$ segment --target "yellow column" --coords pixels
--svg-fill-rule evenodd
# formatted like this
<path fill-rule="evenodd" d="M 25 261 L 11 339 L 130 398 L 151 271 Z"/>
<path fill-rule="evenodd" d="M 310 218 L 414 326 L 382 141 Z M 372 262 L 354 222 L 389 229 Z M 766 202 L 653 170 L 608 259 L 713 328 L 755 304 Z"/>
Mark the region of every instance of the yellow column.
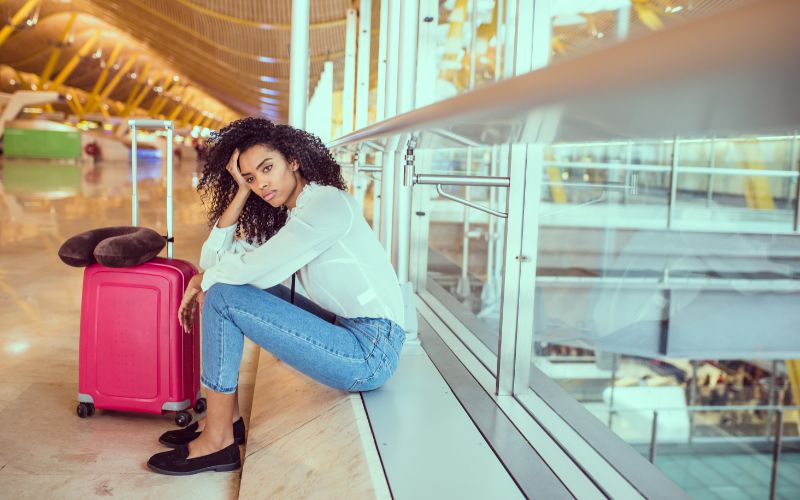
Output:
<path fill-rule="evenodd" d="M 193 101 L 193 97 L 188 97 L 188 99 L 185 94 L 182 99 L 180 105 L 176 106 L 171 112 L 167 119 L 170 120 L 174 120 L 178 117 L 182 110 L 191 105 Z M 186 94 L 189 92 L 184 92 Z"/>
<path fill-rule="evenodd" d="M 161 99 L 159 103 L 158 102 L 151 116 L 157 117 L 168 103 L 172 100 L 170 97 L 166 95 L 166 91 L 163 91 L 161 95 Z M 180 95 L 182 93 L 182 92 L 178 94 Z"/>
<path fill-rule="evenodd" d="M 112 79 L 111 81 L 102 92 L 96 102 L 97 103 L 105 101 L 113 90 L 114 90 L 124 76 L 127 73 L 138 58 L 138 55 L 135 55 L 127 61 Z M 90 107 L 90 111 L 94 109 L 94 106 Z"/>
<path fill-rule="evenodd" d="M 125 108 L 123 112 L 123 116 L 129 116 L 134 109 L 138 106 L 150 90 L 151 90 L 147 82 L 149 76 L 145 76 L 139 89 L 138 94 L 131 100 L 127 103 Z M 160 78 L 160 74 L 153 79 L 157 80 Z"/>
<path fill-rule="evenodd" d="M 197 112 L 195 109 L 190 107 L 179 121 L 179 126 L 184 127 L 191 126 L 192 122 L 191 121 L 194 117 Z"/>
<path fill-rule="evenodd" d="M 11 19 L 7 25 L 0 30 L 0 47 L 7 40 L 14 31 L 14 27 L 23 22 L 40 2 L 42 0 L 28 0 L 17 12 Z"/>
<path fill-rule="evenodd" d="M 154 116 L 157 112 L 156 110 L 164 99 L 167 99 L 166 94 L 167 92 L 175 82 L 173 78 L 169 74 L 161 85 L 162 91 L 156 98 L 153 102 L 150 109 L 148 111 L 148 116 Z"/>
<path fill-rule="evenodd" d="M 78 52 L 74 55 L 52 83 L 46 86 L 48 89 L 57 90 L 71 74 L 80 62 L 81 57 L 85 57 L 93 47 L 101 35 L 101 31 L 97 30 L 83 45 Z"/>
<path fill-rule="evenodd" d="M 79 96 L 77 92 L 67 92 L 72 96 L 72 100 L 74 105 L 78 112 L 78 116 L 79 120 L 82 120 L 84 115 L 85 111 L 81 102 Z"/>
<path fill-rule="evenodd" d="M 72 27 L 77 17 L 77 12 L 73 12 L 70 16 L 65 26 L 65 28 L 59 40 L 59 45 L 53 48 L 47 63 L 42 73 L 39 78 L 39 85 L 41 87 L 50 79 L 58 61 L 60 59 L 62 48 L 68 37 Z"/>
<path fill-rule="evenodd" d="M 91 112 L 96 108 L 98 95 L 102 86 L 104 85 L 111 67 L 115 64 L 120 52 L 122 48 L 122 42 L 116 44 L 109 58 L 106 62 L 106 66 L 101 73 L 91 92 L 86 108 L 87 112 Z"/>
<path fill-rule="evenodd" d="M 139 94 L 129 106 L 124 116 L 130 116 L 133 112 L 141 103 L 147 95 L 149 93 L 153 90 L 151 87 L 145 83 L 142 89 Z"/>

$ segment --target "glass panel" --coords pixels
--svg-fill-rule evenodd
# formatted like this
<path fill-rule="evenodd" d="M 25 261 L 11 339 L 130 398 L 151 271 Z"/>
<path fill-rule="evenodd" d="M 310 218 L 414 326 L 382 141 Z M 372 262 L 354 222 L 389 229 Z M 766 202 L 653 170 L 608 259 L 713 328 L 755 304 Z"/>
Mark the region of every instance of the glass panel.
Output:
<path fill-rule="evenodd" d="M 495 362 L 486 362 L 497 355 L 500 310 L 501 276 L 504 248 L 504 220 L 437 195 L 431 188 L 428 269 L 428 290 L 439 297 L 443 294 L 451 299 L 444 304 L 470 330 L 457 333 L 469 336 L 471 341 L 478 340 L 483 355 L 478 356 L 493 373 L 496 369 Z M 498 148 L 473 148 L 430 151 L 431 165 L 424 170 L 430 174 L 503 176 L 505 168 L 499 165 Z M 444 186 L 444 192 L 501 211 L 505 210 L 505 189 L 471 186 Z"/>
<path fill-rule="evenodd" d="M 789 334 L 800 320 L 800 242 L 793 230 L 797 197 L 797 147 L 793 136 L 756 138 L 555 145 L 546 151 L 537 228 L 538 243 L 532 364 L 551 377 L 622 438 L 649 457 L 654 412 L 658 413 L 656 465 L 691 495 L 700 498 L 739 496 L 767 498 L 769 491 L 775 404 L 791 404 L 779 395 L 791 370 L 773 359 L 800 356 L 800 338 Z M 788 444 L 797 437 L 798 412 L 786 410 L 784 432 Z M 789 455 L 787 469 L 791 470 L 794 455 Z"/>
<path fill-rule="evenodd" d="M 702 17 L 710 13 L 743 3 L 745 0 L 695 0 L 691 2 L 610 0 L 602 2 L 590 2 L 571 0 L 552 1 L 553 29 L 553 44 L 552 51 L 554 60 L 562 60 L 602 49 L 627 38 L 644 36 L 667 27 Z"/>
<path fill-rule="evenodd" d="M 675 214 L 676 227 L 691 229 L 724 229 L 728 231 L 763 232 L 791 232 L 793 228 L 797 186 L 797 172 L 792 167 L 792 157 L 797 151 L 796 136 L 770 138 L 729 140 L 721 139 L 686 141 L 680 141 Z"/>
<path fill-rule="evenodd" d="M 472 0 L 448 0 L 440 3 L 437 35 L 436 39 L 437 69 L 438 73 L 435 91 L 435 101 L 458 95 L 472 88 L 493 82 L 498 78 L 501 60 L 499 56 L 498 19 L 499 9 L 503 0 L 486 1 Z"/>

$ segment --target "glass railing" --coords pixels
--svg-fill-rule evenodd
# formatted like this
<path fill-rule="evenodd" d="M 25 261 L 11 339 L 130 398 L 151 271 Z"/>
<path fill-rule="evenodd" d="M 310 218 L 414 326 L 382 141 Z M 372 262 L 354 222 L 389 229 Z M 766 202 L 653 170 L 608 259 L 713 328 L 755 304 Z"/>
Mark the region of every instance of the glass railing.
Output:
<path fill-rule="evenodd" d="M 464 362 L 489 393 L 522 406 L 525 417 L 545 429 L 598 485 L 611 483 L 597 459 L 606 461 L 642 495 L 656 494 L 638 478 L 642 463 L 616 463 L 615 442 L 633 447 L 691 495 L 764 497 L 800 494 L 791 471 L 798 458 L 798 413 L 800 337 L 791 334 L 799 323 L 800 261 L 798 128 L 800 117 L 794 90 L 800 82 L 800 66 L 788 40 L 800 41 L 785 15 L 799 4 L 768 2 L 574 60 L 472 91 L 359 130 L 331 143 L 342 164 L 351 167 L 354 189 L 397 268 L 401 281 L 411 283 L 417 295 L 466 349 Z M 600 84 L 593 81 L 591 68 L 615 67 Z M 731 467 L 747 467 L 752 459 L 752 474 L 731 479 Z M 744 41 L 736 34 L 759 26 L 764 34 Z M 712 46 L 700 44 L 712 31 L 722 37 Z M 693 468 L 680 465 L 687 455 L 699 463 Z M 507 412 L 525 430 L 519 411 Z M 729 467 L 717 474 L 698 470 Z"/>
<path fill-rule="evenodd" d="M 727 405 L 672 408 L 665 406 L 655 409 L 617 409 L 597 415 L 659 469 L 694 498 L 706 498 L 718 496 L 742 496 L 750 498 L 791 498 L 797 495 L 800 469 L 797 454 L 800 449 L 800 439 L 796 423 L 786 421 L 788 416 L 800 410 L 798 406 L 758 406 Z"/>

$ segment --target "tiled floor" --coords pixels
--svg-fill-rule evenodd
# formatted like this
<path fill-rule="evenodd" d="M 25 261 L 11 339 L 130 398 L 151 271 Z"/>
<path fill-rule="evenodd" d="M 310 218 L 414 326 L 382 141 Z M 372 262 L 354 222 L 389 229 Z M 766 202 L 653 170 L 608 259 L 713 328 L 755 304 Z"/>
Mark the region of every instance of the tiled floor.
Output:
<path fill-rule="evenodd" d="M 101 411 L 90 419 L 79 419 L 75 413 L 78 376 L 78 344 L 82 270 L 65 266 L 56 255 L 59 245 L 69 236 L 94 227 L 130 224 L 130 188 L 127 163 L 76 167 L 64 164 L 5 161 L 0 167 L 4 179 L 0 186 L 0 498 L 80 498 L 109 495 L 118 498 L 235 498 L 238 492 L 240 473 L 219 473 L 180 478 L 152 474 L 144 466 L 149 455 L 164 450 L 156 441 L 161 432 L 175 428 L 171 414 L 159 417 Z M 193 165 L 175 165 L 175 257 L 197 262 L 199 249 L 208 231 L 203 210 L 192 184 Z M 160 168 L 146 165 L 140 170 L 145 179 L 140 183 L 141 214 L 140 223 L 164 233 L 164 189 L 159 180 Z M 248 342 L 240 380 L 242 410 L 248 422 L 258 351 Z M 25 177 L 19 174 L 30 171 L 37 175 Z"/>

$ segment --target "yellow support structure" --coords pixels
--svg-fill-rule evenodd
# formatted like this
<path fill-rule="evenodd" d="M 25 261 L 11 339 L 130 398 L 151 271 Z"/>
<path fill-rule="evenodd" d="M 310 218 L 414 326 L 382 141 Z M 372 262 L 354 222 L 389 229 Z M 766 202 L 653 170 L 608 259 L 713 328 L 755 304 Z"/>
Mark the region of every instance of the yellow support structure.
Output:
<path fill-rule="evenodd" d="M 548 167 L 546 170 L 550 183 L 549 187 L 553 201 L 556 203 L 562 204 L 567 203 L 568 199 L 562 183 L 561 173 L 559 168 L 555 167 Z M 547 153 L 545 159 L 551 162 L 554 158 L 552 153 Z"/>
<path fill-rule="evenodd" d="M 156 110 L 162 100 L 166 99 L 165 94 L 171 87 L 175 82 L 173 78 L 168 75 L 164 80 L 161 86 L 162 90 L 160 94 L 157 95 L 148 111 L 148 116 L 155 116 Z"/>
<path fill-rule="evenodd" d="M 185 91 L 180 104 L 173 109 L 167 119 L 170 120 L 176 120 L 179 115 L 180 115 L 181 111 L 188 107 L 192 107 L 191 106 L 194 100 L 194 96 L 187 98 L 188 91 Z"/>
<path fill-rule="evenodd" d="M 797 406 L 800 401 L 800 360 L 786 360 L 785 362 L 789 378 L 793 400 L 793 404 Z"/>
<path fill-rule="evenodd" d="M 567 197 L 561 181 L 560 170 L 556 167 L 547 167 L 547 173 L 551 183 L 550 186 L 551 195 L 554 202 L 561 204 L 567 203 Z"/>
<path fill-rule="evenodd" d="M 107 78 L 111 67 L 115 64 L 123 45 L 121 42 L 118 42 L 114 48 L 109 58 L 106 62 L 106 65 L 94 86 L 91 92 L 86 108 L 88 112 L 92 112 L 96 106 L 99 93 Z"/>
<path fill-rule="evenodd" d="M 99 109 L 103 116 L 107 123 L 111 121 L 111 117 L 105 105 L 101 105 L 100 104 Z"/>
<path fill-rule="evenodd" d="M 72 73 L 79 63 L 81 58 L 87 55 L 97 42 L 101 34 L 101 30 L 97 30 L 83 45 L 75 55 L 70 60 L 51 84 L 47 85 L 47 89 L 58 90 L 65 81 Z"/>
<path fill-rule="evenodd" d="M 162 91 L 160 102 L 158 102 L 154 110 L 150 116 L 157 117 L 167 104 L 171 101 L 170 97 L 166 95 L 166 90 Z"/>
<path fill-rule="evenodd" d="M 50 78 L 60 58 L 62 52 L 62 48 L 67 39 L 78 14 L 77 12 L 73 12 L 70 16 L 66 24 L 59 41 L 59 45 L 53 48 L 47 63 L 42 73 L 39 78 L 39 86 L 43 87 Z"/>
<path fill-rule="evenodd" d="M 95 106 L 101 102 L 105 101 L 113 90 L 117 87 L 123 77 L 127 73 L 138 58 L 138 55 L 135 55 L 128 60 L 126 62 L 113 78 L 100 95 L 89 108 L 89 111 L 93 111 Z"/>
<path fill-rule="evenodd" d="M 769 178 L 762 176 L 750 176 L 743 178 L 744 190 L 744 194 L 749 208 L 767 210 L 775 210 L 775 205 L 769 183 Z M 743 145 L 744 160 L 743 163 L 744 167 L 753 170 L 765 170 L 766 168 L 757 151 L 758 141 L 749 141 Z"/>
<path fill-rule="evenodd" d="M 126 108 L 123 112 L 123 116 L 130 116 L 133 110 L 136 109 L 141 102 L 152 89 L 147 83 L 148 77 L 144 77 L 138 94 L 131 100 L 126 104 Z M 160 74 L 153 78 L 157 81 L 161 77 Z"/>
<path fill-rule="evenodd" d="M 0 30 L 0 46 L 2 46 L 6 40 L 10 37 L 14 30 L 14 27 L 23 22 L 40 2 L 42 0 L 28 0 L 15 14 L 7 25 Z"/>
<path fill-rule="evenodd" d="M 79 116 L 79 112 L 78 109 L 72 101 L 72 97 L 71 94 L 67 94 L 67 98 L 65 100 L 68 106 L 73 113 L 77 116 Z"/>
<path fill-rule="evenodd" d="M 180 127 L 188 127 L 192 128 L 194 127 L 193 123 L 196 116 L 200 112 L 193 108 L 189 108 L 184 116 L 180 121 Z"/>
<path fill-rule="evenodd" d="M 193 128 L 198 126 L 204 121 L 205 117 L 199 110 L 193 118 L 193 122 L 191 124 L 192 128 Z"/>
<path fill-rule="evenodd" d="M 67 92 L 72 96 L 72 100 L 74 105 L 78 112 L 78 119 L 83 121 L 83 116 L 85 111 L 81 102 L 79 96 L 77 92 Z"/>

